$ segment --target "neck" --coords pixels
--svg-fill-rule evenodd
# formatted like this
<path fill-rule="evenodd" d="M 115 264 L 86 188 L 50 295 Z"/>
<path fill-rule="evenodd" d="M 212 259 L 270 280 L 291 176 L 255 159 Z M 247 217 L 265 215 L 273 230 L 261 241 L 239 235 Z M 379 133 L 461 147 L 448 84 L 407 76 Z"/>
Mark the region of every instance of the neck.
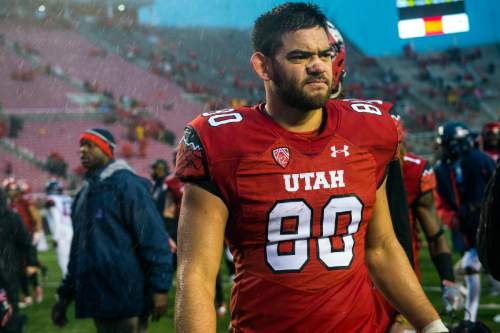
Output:
<path fill-rule="evenodd" d="M 322 108 L 319 108 L 311 110 L 303 110 L 292 107 L 282 101 L 279 97 L 275 98 L 270 98 L 267 94 L 265 110 L 277 123 L 287 130 L 295 132 L 308 132 L 318 130 L 321 125 L 323 117 L 323 112 Z"/>
<path fill-rule="evenodd" d="M 95 165 L 88 169 L 89 174 L 90 173 L 93 173 L 103 169 L 111 160 L 112 159 L 106 159 L 102 161 L 99 164 Z"/>

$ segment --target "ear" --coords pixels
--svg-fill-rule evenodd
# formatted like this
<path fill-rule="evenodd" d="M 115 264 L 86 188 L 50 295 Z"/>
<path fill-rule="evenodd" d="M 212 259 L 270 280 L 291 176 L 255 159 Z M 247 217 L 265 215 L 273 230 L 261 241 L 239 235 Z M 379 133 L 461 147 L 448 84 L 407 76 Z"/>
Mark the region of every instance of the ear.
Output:
<path fill-rule="evenodd" d="M 272 75 L 271 72 L 271 63 L 270 59 L 260 52 L 255 52 L 252 56 L 250 60 L 252 67 L 255 72 L 263 81 L 267 81 L 271 80 Z"/>

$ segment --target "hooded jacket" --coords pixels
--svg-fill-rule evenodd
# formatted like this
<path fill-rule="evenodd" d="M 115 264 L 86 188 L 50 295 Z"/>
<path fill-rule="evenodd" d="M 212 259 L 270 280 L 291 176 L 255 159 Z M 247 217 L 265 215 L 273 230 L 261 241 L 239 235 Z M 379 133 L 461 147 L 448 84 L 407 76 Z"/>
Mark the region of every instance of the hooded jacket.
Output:
<path fill-rule="evenodd" d="M 86 182 L 75 198 L 72 209 L 72 218 L 74 232 L 67 275 L 58 291 L 59 296 L 68 301 L 75 299 L 76 317 L 81 318 L 91 317 L 96 318 L 124 318 L 145 314 L 149 309 L 152 293 L 168 291 L 172 280 L 172 266 L 171 255 L 168 245 L 168 236 L 164 229 L 162 220 L 151 197 L 147 180 L 136 175 L 126 162 L 118 160 L 109 163 L 101 169 L 86 175 Z"/>

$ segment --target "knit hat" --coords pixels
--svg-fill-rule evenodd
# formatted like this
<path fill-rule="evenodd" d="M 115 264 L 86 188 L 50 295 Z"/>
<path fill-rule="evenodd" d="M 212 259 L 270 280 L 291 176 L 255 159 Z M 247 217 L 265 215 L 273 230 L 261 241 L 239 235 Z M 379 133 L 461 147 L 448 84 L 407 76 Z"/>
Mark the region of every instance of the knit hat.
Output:
<path fill-rule="evenodd" d="M 83 140 L 87 140 L 97 145 L 108 157 L 113 158 L 113 153 L 115 146 L 116 148 L 116 143 L 114 138 L 112 134 L 107 129 L 97 128 L 87 130 L 81 134 L 80 138 L 80 142 Z"/>

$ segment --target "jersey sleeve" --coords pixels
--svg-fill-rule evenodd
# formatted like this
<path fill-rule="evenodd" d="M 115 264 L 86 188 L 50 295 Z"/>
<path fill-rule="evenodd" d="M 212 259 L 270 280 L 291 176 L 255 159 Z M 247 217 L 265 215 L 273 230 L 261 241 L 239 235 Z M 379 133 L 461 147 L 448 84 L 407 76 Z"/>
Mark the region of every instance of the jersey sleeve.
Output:
<path fill-rule="evenodd" d="M 436 187 L 436 179 L 433 168 L 430 163 L 427 160 L 424 168 L 425 169 L 423 169 L 420 181 L 420 193 L 423 194 L 430 191 L 434 190 Z"/>
<path fill-rule="evenodd" d="M 201 141 L 195 129 L 191 126 L 186 126 L 183 136 L 179 144 L 178 151 L 176 158 L 176 165 L 175 174 L 181 181 L 186 182 L 205 180 L 208 180 L 208 171 L 205 151 Z"/>
<path fill-rule="evenodd" d="M 183 183 L 193 183 L 213 194 L 221 197 L 220 192 L 215 184 L 210 177 L 206 152 L 202 142 L 198 134 L 193 126 L 189 125 L 184 129 L 184 134 L 179 144 L 178 151 L 176 158 L 176 165 L 175 174 Z"/>
<path fill-rule="evenodd" d="M 360 147 L 370 151 L 376 162 L 376 177 L 377 187 L 380 187 L 386 176 L 388 166 L 390 162 L 399 158 L 398 146 L 401 139 L 395 124 L 389 112 L 392 108 L 392 104 L 378 100 L 369 100 L 347 99 L 345 100 L 335 100 L 331 102 L 335 109 L 342 112 L 341 126 L 339 127 L 340 134 L 347 138 Z"/>

